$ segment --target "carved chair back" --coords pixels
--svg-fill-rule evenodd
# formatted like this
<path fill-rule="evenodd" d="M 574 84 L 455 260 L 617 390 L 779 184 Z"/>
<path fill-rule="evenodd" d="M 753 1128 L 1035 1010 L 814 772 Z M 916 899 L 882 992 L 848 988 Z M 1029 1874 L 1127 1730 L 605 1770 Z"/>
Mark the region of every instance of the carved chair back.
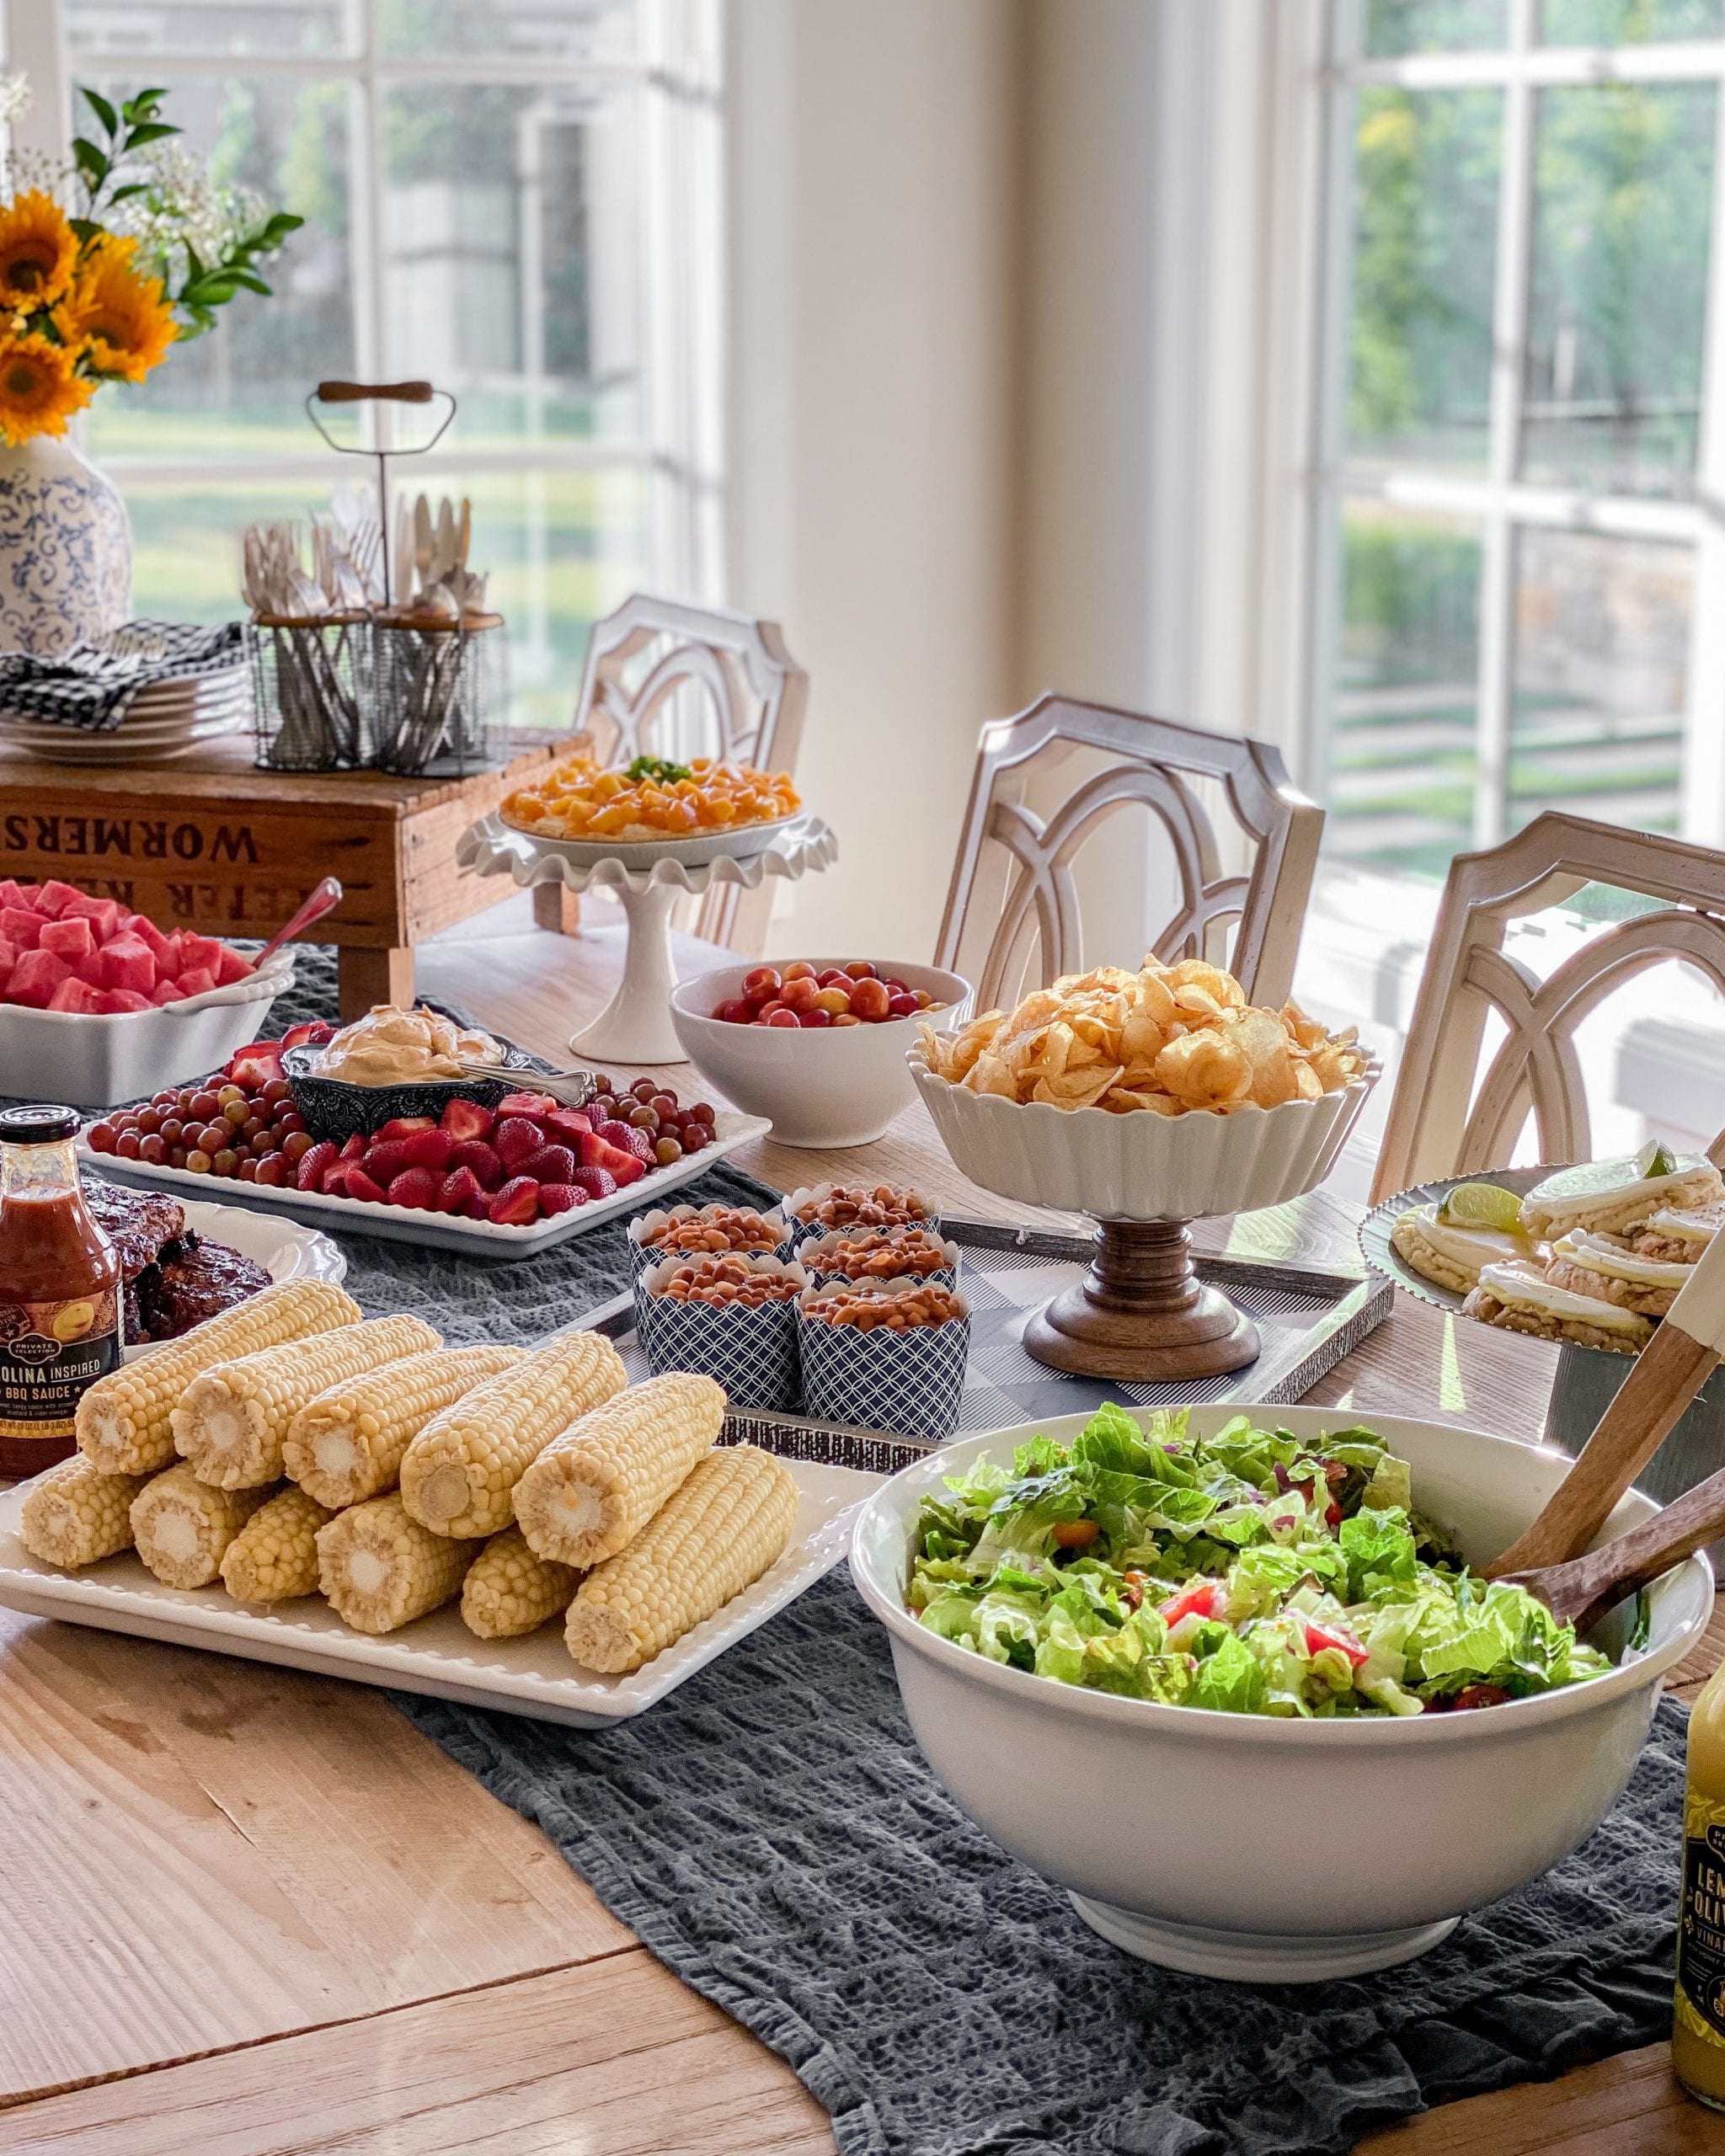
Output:
<path fill-rule="evenodd" d="M 725 611 L 704 609 L 638 593 L 592 627 L 575 713 L 575 729 L 590 739 L 591 752 L 604 764 L 627 764 L 643 753 L 678 759 L 700 755 L 793 773 L 807 702 L 808 675 L 789 656 L 777 623 Z M 754 892 L 719 886 L 703 895 L 692 925 L 697 934 L 747 953 L 764 946 L 774 886 L 769 879 Z"/>
<path fill-rule="evenodd" d="M 1589 1158 L 1592 1143 L 1583 1079 L 1574 1043 L 1575 1029 L 1615 990 L 1638 973 L 1674 958 L 1687 961 L 1725 993 L 1725 853 L 1663 836 L 1617 829 L 1562 813 L 1547 811 L 1498 847 L 1458 856 L 1452 862 L 1386 1121 L 1373 1190 L 1373 1201 L 1434 1177 L 1508 1165 L 1530 1113 L 1535 1120 L 1541 1161 L 1563 1162 Z M 1591 882 L 1662 901 L 1659 909 L 1605 926 L 1542 981 L 1503 947 L 1511 923 L 1563 903 Z M 1487 1026 L 1495 1015 L 1504 1035 L 1480 1071 Z"/>
<path fill-rule="evenodd" d="M 1014 717 L 985 724 L 935 962 L 965 972 L 975 981 L 978 1009 L 987 1009 L 1081 966 L 1083 946 L 1074 858 L 1105 822 L 1136 803 L 1159 823 L 1178 895 L 1174 914 L 1152 946 L 1166 963 L 1189 956 L 1230 963 L 1254 1001 L 1279 1006 L 1288 996 L 1324 819 L 1322 811 L 1292 788 L 1279 752 L 1266 744 L 1050 694 Z M 1225 803 L 1252 857 L 1249 868 L 1231 873 L 1200 788 Z M 1077 782 L 1051 808 L 1044 775 L 1076 760 L 1084 767 Z M 1237 921 L 1230 960 L 1226 931 Z"/>

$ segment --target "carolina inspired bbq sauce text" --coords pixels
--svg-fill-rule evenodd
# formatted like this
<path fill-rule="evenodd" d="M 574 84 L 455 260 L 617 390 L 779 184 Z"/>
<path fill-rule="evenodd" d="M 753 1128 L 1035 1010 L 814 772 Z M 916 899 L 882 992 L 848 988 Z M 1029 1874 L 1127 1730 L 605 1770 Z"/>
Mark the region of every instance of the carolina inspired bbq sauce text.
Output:
<path fill-rule="evenodd" d="M 72 1454 L 77 1401 L 88 1385 L 118 1365 L 121 1356 L 121 1267 L 109 1238 L 90 1214 L 81 1193 L 73 1145 L 80 1119 L 70 1107 L 41 1107 L 0 1112 L 0 1474 L 29 1476 Z"/>

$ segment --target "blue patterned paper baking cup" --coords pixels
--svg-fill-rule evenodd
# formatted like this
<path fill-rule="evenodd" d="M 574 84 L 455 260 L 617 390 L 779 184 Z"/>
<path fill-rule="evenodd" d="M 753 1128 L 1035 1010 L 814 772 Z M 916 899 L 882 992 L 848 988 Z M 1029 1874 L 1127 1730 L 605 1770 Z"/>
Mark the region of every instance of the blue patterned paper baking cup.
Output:
<path fill-rule="evenodd" d="M 824 1203 L 836 1189 L 858 1187 L 828 1183 L 801 1187 L 785 1197 L 780 1209 L 788 1221 L 793 1253 L 806 1241 L 833 1232 L 845 1232 L 845 1227 L 817 1219 L 799 1219 L 799 1213 Z M 904 1199 L 912 1200 L 924 1209 L 913 1221 L 892 1223 L 893 1225 L 917 1225 L 939 1234 L 942 1222 L 932 1203 L 920 1192 L 912 1189 L 895 1193 Z"/>
<path fill-rule="evenodd" d="M 638 1278 L 649 1268 L 669 1257 L 682 1259 L 709 1253 L 669 1251 L 648 1244 L 641 1239 L 666 1222 L 713 1214 L 733 1214 L 745 1209 L 727 1202 L 716 1202 L 703 1208 L 685 1205 L 654 1209 L 631 1219 L 626 1234 L 633 1277 Z M 740 1253 L 750 1256 L 772 1256 L 788 1262 L 793 1246 L 790 1230 L 781 1213 L 771 1210 L 761 1216 L 770 1223 L 778 1225 L 784 1231 L 772 1250 Z"/>
<path fill-rule="evenodd" d="M 945 1438 L 957 1428 L 969 1352 L 969 1313 L 941 1324 L 897 1331 L 882 1328 L 868 1330 L 810 1317 L 799 1305 L 798 1320 L 804 1413 L 814 1419 L 930 1438 Z"/>
<path fill-rule="evenodd" d="M 658 1265 L 636 1279 L 634 1291 L 638 1338 L 653 1374 L 681 1371 L 709 1374 L 724 1387 L 732 1406 L 786 1412 L 796 1409 L 800 1391 L 796 1300 L 793 1297 L 752 1306 L 737 1301 L 723 1305 L 670 1299 L 650 1291 Z M 800 1267 L 783 1267 L 803 1280 Z M 777 1261 L 767 1257 L 764 1264 L 780 1270 Z M 675 1258 L 660 1261 L 663 1267 L 683 1262 Z"/>
<path fill-rule="evenodd" d="M 806 1238 L 796 1246 L 796 1260 L 808 1270 L 811 1279 L 817 1286 L 852 1284 L 865 1289 L 879 1287 L 887 1276 L 825 1271 L 818 1265 L 819 1255 L 825 1245 L 858 1234 L 875 1231 L 837 1228 Z M 960 1265 L 960 1251 L 955 1241 L 943 1239 L 948 1262 L 932 1271 L 909 1275 L 918 1283 L 928 1282 L 956 1289 Z M 937 1235 L 937 1230 L 917 1228 L 883 1231 L 889 1241 L 895 1241 L 905 1235 L 923 1232 Z"/>

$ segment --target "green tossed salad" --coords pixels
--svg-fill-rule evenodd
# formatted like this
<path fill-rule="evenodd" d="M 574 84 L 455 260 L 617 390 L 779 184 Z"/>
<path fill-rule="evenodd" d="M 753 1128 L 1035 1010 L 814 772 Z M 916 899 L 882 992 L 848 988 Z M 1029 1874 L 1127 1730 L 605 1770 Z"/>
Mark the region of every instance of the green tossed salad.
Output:
<path fill-rule="evenodd" d="M 1106 1403 L 1069 1448 L 1041 1435 L 1016 1450 L 1011 1466 L 982 1460 L 922 1503 L 908 1606 L 928 1629 L 985 1657 L 1058 1680 L 1120 1695 L 1236 1712 L 1306 1716 L 1430 1712 L 1493 1705 L 1576 1683 L 1611 1666 L 1522 1588 L 1475 1577 L 1449 1538 L 1413 1508 L 1409 1468 L 1365 1428 L 1343 1428 L 1311 1444 L 1236 1417 L 1209 1439 L 1190 1436 L 1184 1412 L 1153 1413 L 1144 1428 L 1124 1409 Z"/>

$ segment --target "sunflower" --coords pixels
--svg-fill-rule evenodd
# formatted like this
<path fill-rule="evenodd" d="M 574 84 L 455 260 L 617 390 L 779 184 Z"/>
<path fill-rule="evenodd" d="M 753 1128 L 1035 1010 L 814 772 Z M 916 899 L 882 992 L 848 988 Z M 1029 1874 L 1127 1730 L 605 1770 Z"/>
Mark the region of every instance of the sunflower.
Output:
<path fill-rule="evenodd" d="M 0 210 L 0 310 L 13 313 L 31 311 L 58 301 L 71 283 L 77 259 L 78 243 L 61 211 L 51 197 L 37 189 L 22 194 Z"/>
<path fill-rule="evenodd" d="M 89 402 L 95 385 L 76 375 L 73 354 L 40 336 L 14 334 L 0 337 L 0 435 L 16 446 L 40 433 L 63 435 L 67 419 Z"/>
<path fill-rule="evenodd" d="M 104 234 L 93 243 L 80 267 L 71 292 L 53 314 L 56 328 L 69 346 L 85 346 L 82 357 L 92 372 L 141 382 L 162 360 L 178 332 L 161 280 L 140 273 L 134 260 L 136 242 L 132 237 Z"/>

